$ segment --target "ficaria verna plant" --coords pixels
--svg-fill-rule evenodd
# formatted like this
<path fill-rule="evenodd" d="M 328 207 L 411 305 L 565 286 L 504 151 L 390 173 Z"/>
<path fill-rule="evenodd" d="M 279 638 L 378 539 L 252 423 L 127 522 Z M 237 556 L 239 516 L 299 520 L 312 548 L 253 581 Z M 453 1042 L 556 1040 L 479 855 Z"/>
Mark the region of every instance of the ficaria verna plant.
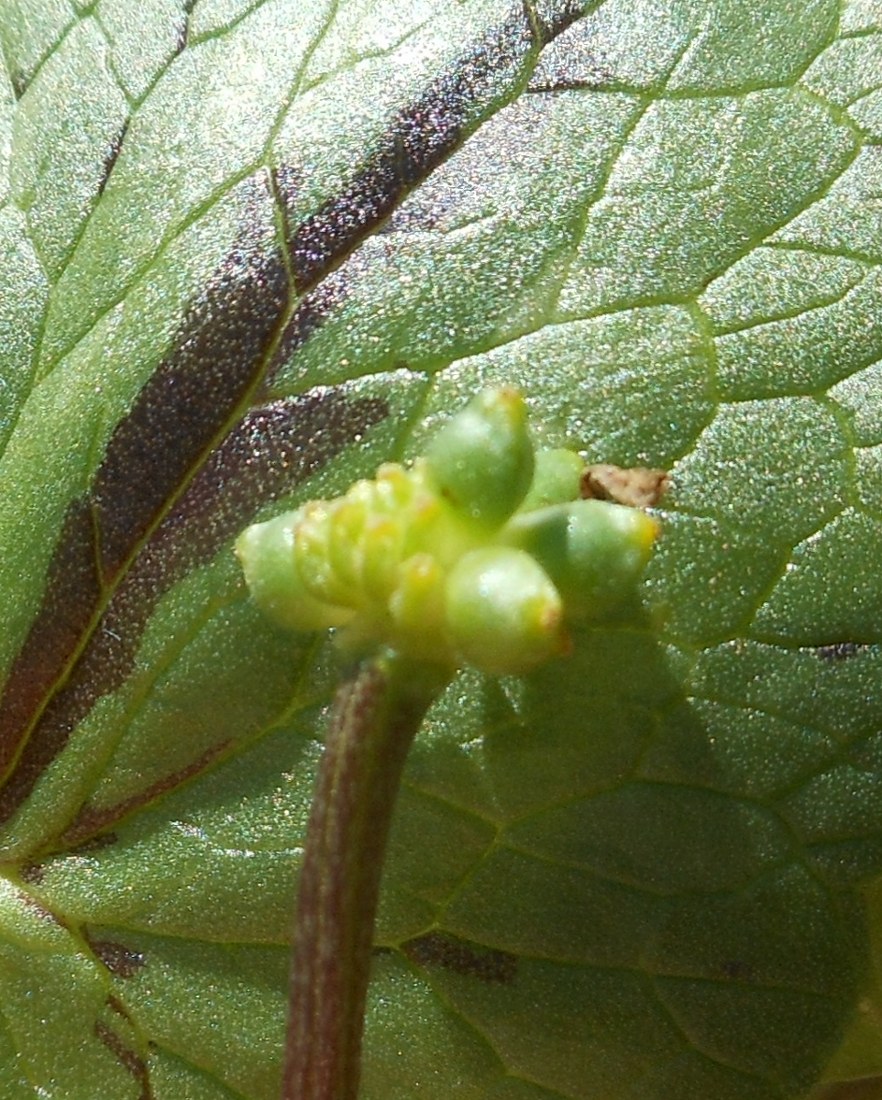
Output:
<path fill-rule="evenodd" d="M 429 705 L 458 668 L 466 664 L 492 675 L 522 674 L 571 648 L 568 625 L 603 615 L 633 587 L 649 556 L 659 525 L 643 511 L 604 500 L 579 498 L 584 464 L 574 451 L 533 451 L 524 399 L 512 388 L 483 392 L 441 428 L 423 455 L 408 466 L 389 463 L 333 501 L 311 501 L 297 510 L 244 530 L 236 547 L 253 599 L 279 624 L 298 632 L 334 629 L 338 646 L 355 666 L 335 699 L 312 809 L 299 888 L 284 1091 L 285 1100 L 351 1100 L 357 1095 L 361 1032 L 383 852 L 406 752 Z"/>

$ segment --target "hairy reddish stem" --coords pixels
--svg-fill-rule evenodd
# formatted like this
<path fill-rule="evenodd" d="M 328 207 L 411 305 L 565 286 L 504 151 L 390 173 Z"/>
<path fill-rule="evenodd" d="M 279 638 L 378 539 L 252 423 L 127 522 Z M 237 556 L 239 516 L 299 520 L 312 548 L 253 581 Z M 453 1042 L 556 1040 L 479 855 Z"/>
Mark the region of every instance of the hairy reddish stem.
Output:
<path fill-rule="evenodd" d="M 340 686 L 333 706 L 310 815 L 298 894 L 282 1100 L 357 1100 L 364 1008 L 370 971 L 373 931 L 385 850 L 396 796 L 408 750 L 427 710 L 448 679 L 441 671 L 391 653 L 367 660 Z"/>

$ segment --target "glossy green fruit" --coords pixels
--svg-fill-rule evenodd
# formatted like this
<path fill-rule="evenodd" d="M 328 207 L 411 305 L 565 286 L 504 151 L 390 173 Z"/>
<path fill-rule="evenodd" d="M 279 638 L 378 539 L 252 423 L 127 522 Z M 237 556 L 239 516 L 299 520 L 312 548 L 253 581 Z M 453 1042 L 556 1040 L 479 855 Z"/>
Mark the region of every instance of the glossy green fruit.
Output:
<path fill-rule="evenodd" d="M 277 624 L 297 631 L 315 631 L 343 625 L 353 618 L 354 610 L 316 598 L 306 585 L 295 561 L 295 538 L 303 513 L 298 510 L 246 528 L 237 539 L 235 550 L 242 566 L 251 595 L 258 607 Z"/>
<path fill-rule="evenodd" d="M 518 512 L 525 512 L 552 505 L 574 501 L 579 498 L 581 477 L 585 467 L 584 460 L 575 452 L 567 448 L 539 450 L 535 456 L 535 467 L 531 484 L 526 496 L 519 506 Z"/>
<path fill-rule="evenodd" d="M 498 675 L 524 672 L 550 658 L 566 651 L 567 640 L 563 625 L 563 604 L 556 588 L 542 567 L 526 552 L 509 547 L 493 546 L 472 551 L 464 555 L 449 573 L 446 590 L 446 622 L 455 649 L 470 663 L 485 672 Z"/>
<path fill-rule="evenodd" d="M 570 503 L 518 514 L 505 528 L 506 541 L 535 557 L 543 566 L 561 593 L 569 615 L 575 618 L 593 617 L 605 613 L 633 589 L 647 562 L 659 530 L 658 522 L 641 510 L 598 500 L 577 500 Z"/>
<path fill-rule="evenodd" d="M 528 433 L 526 403 L 516 390 L 504 388 L 482 392 L 442 427 L 430 443 L 426 453 L 426 467 L 439 492 L 459 514 L 488 529 L 496 529 L 506 521 L 520 504 L 529 490 L 534 471 L 534 449 Z"/>

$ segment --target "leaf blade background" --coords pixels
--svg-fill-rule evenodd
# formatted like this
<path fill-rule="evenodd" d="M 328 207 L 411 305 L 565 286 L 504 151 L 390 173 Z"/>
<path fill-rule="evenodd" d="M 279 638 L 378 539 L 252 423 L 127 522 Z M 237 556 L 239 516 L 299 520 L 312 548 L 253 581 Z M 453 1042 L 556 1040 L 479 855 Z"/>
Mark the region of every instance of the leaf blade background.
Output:
<path fill-rule="evenodd" d="M 431 426 L 483 383 L 513 379 L 526 387 L 547 443 L 584 446 L 589 458 L 673 466 L 665 539 L 647 580 L 645 608 L 581 639 L 575 659 L 522 686 L 458 682 L 434 713 L 412 759 L 388 871 L 368 1032 L 365 1096 L 406 1095 L 414 1080 L 426 1096 L 790 1096 L 806 1089 L 847 1022 L 863 967 L 861 918 L 851 888 L 879 869 L 876 762 L 877 590 L 866 565 L 878 538 L 873 387 L 879 353 L 873 177 L 877 145 L 871 60 L 880 29 L 872 5 L 713 3 L 619 5 L 608 0 L 539 53 L 510 4 L 412 5 L 393 22 L 383 4 L 140 5 L 137 27 L 111 2 L 84 13 L 7 2 L 0 23 L 8 80 L 9 196 L 1 212 L 16 258 L 0 329 L 14 333 L 2 484 L 15 487 L 0 519 L 9 665 L 33 619 L 66 507 L 89 487 L 116 429 L 205 289 L 230 277 L 229 255 L 270 256 L 290 298 L 260 353 L 271 377 L 241 400 L 269 408 L 331 386 L 353 413 L 349 437 L 334 444 L 293 420 L 290 448 L 317 455 L 265 507 L 337 490 L 384 458 L 417 453 Z M 120 1006 L 117 1045 L 140 1058 L 156 1095 L 274 1095 L 284 996 L 284 922 L 322 712 L 333 676 L 325 649 L 293 649 L 249 611 L 229 555 L 216 551 L 175 575 L 159 517 L 132 541 L 125 577 L 159 544 L 154 601 L 121 685 L 102 695 L 5 828 L 7 854 L 27 870 L 27 892 L 90 937 L 146 961 L 118 974 L 118 955 L 82 948 Z M 389 209 L 365 205 L 392 132 L 403 163 L 433 165 L 418 136 L 440 135 L 440 166 L 393 188 Z M 413 106 L 465 94 L 454 72 L 476 78 L 449 149 L 450 119 L 422 131 Z M 111 843 L 88 852 L 65 850 L 112 824 Z M 32 1082 L 56 1071 L 36 1052 L 24 1052 Z M 505 44 L 483 70 L 475 60 L 495 36 Z M 546 5 L 536 17 L 570 19 L 567 5 Z M 233 286 L 272 270 L 256 261 Z M 99 59 L 89 96 L 73 95 Z M 228 491 L 236 463 L 213 472 Z"/>

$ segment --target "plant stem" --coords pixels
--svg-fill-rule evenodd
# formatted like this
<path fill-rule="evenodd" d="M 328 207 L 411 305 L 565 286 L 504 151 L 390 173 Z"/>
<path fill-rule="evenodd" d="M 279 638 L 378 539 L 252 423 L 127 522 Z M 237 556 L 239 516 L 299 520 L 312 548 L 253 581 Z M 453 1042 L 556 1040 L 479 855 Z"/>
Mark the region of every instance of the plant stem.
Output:
<path fill-rule="evenodd" d="M 428 708 L 449 679 L 442 670 L 390 653 L 365 660 L 339 688 L 333 705 L 311 810 L 298 893 L 282 1100 L 357 1100 L 364 1010 L 370 970 L 374 924 L 385 850 L 396 797 L 408 750 Z"/>

